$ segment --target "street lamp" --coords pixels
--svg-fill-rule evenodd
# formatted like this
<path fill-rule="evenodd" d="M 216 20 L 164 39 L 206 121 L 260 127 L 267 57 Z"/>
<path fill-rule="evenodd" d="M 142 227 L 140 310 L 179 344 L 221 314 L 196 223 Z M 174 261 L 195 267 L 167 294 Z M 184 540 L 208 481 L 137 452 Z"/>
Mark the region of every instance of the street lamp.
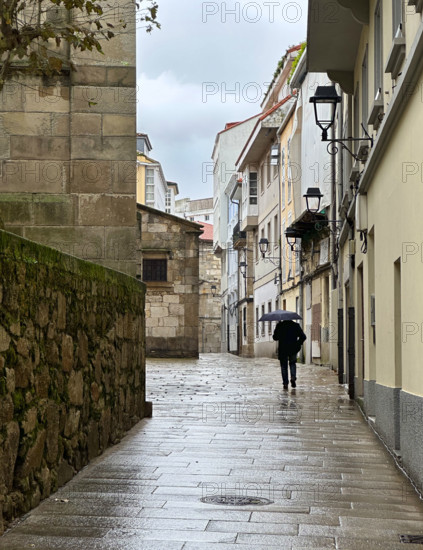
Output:
<path fill-rule="evenodd" d="M 320 189 L 316 187 L 311 187 L 313 188 L 308 188 L 306 193 L 302 196 L 306 198 L 307 210 L 316 219 L 315 213 L 316 214 L 319 212 L 321 199 L 323 196 L 320 191 Z M 345 220 L 333 220 L 323 219 L 316 222 L 315 225 L 315 229 L 320 230 L 324 224 L 328 224 L 330 223 L 342 225 Z M 295 232 L 295 230 L 288 228 L 285 234 L 289 231 Z M 293 248 L 292 244 L 290 248 Z"/>
<path fill-rule="evenodd" d="M 337 94 L 335 86 L 318 86 L 316 90 L 316 95 L 310 98 L 310 102 L 313 103 L 316 123 L 322 129 L 322 141 L 327 141 L 327 131 L 334 125 L 336 109 L 337 104 L 341 102 L 341 97 Z"/>
<path fill-rule="evenodd" d="M 297 230 L 293 228 L 287 228 L 285 232 L 285 236 L 287 243 L 290 247 L 292 251 L 294 251 L 294 247 L 296 243 L 296 239 L 298 238 L 302 238 L 302 233 Z"/>
<path fill-rule="evenodd" d="M 307 211 L 312 214 L 316 214 L 320 209 L 320 205 L 323 195 L 318 187 L 309 187 L 306 192 L 303 196 L 306 200 L 307 207 Z"/>
<path fill-rule="evenodd" d="M 214 285 L 211 285 L 211 292 L 213 297 L 216 297 L 217 289 L 216 285 L 212 284 Z"/>
<path fill-rule="evenodd" d="M 241 273 L 245 279 L 246 276 L 247 268 L 247 263 L 245 261 L 241 261 L 239 265 Z"/>
<path fill-rule="evenodd" d="M 268 253 L 269 247 L 269 243 L 268 239 L 264 237 L 260 239 L 259 244 L 259 249 L 262 256 L 262 258 L 265 262 L 270 261 L 272 264 L 276 265 L 280 265 L 280 257 L 274 257 L 266 256 L 267 251 Z"/>
<path fill-rule="evenodd" d="M 267 238 L 261 238 L 259 242 L 259 248 L 263 258 L 264 258 L 267 251 L 268 251 L 269 243 Z"/>
<path fill-rule="evenodd" d="M 361 125 L 366 137 L 358 138 L 351 137 L 339 139 L 328 139 L 328 131 L 334 124 L 337 105 L 341 102 L 341 97 L 337 94 L 335 85 L 329 86 L 318 86 L 315 95 L 308 100 L 314 105 L 314 111 L 316 123 L 322 130 L 322 142 L 328 142 L 327 150 L 329 154 L 334 155 L 339 151 L 337 144 L 343 149 L 347 151 L 356 160 L 364 162 L 367 158 L 369 146 L 362 146 L 359 150 L 357 155 L 344 144 L 347 142 L 352 142 L 370 141 L 370 147 L 373 147 L 373 140 L 362 123 Z"/>

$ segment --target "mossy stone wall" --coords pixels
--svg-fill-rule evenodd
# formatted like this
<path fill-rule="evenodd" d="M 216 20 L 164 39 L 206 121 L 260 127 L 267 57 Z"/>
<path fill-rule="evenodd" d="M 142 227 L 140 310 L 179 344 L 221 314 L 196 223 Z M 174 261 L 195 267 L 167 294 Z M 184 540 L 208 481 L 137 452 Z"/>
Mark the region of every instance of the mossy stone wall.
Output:
<path fill-rule="evenodd" d="M 145 368 L 144 325 L 145 287 L 143 283 L 127 275 L 75 258 L 0 230 L 0 534 L 9 521 L 33 507 L 67 481 L 79 470 L 108 446 L 118 441 L 127 430 L 149 412 L 145 400 Z"/>

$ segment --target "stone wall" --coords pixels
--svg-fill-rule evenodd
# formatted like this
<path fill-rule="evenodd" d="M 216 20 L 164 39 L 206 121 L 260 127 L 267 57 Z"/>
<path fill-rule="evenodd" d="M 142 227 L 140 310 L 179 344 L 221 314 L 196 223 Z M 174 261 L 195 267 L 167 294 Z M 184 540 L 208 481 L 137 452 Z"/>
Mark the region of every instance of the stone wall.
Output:
<path fill-rule="evenodd" d="M 67 481 L 91 459 L 120 438 L 128 429 L 149 412 L 145 400 L 144 305 L 145 286 L 134 278 L 64 254 L 0 230 L 0 533 L 8 521 L 31 508 Z"/>
<path fill-rule="evenodd" d="M 56 248 L 63 252 L 104 265 L 135 276 L 136 272 L 137 254 L 135 247 L 136 233 L 136 101 L 135 46 L 135 5 L 127 0 L 118 0 L 102 19 L 103 25 L 110 19 L 116 35 L 110 42 L 102 42 L 104 53 L 70 51 L 70 59 L 76 67 L 76 71 L 65 71 L 57 78 L 16 77 L 5 85 L 0 97 L 0 214 L 8 231 Z M 127 25 L 123 31 L 119 29 L 119 19 L 124 19 Z"/>
<path fill-rule="evenodd" d="M 221 292 L 221 260 L 213 252 L 213 241 L 205 240 L 200 237 L 200 253 L 199 274 L 200 278 L 199 293 L 199 347 L 200 353 L 220 353 L 221 349 L 221 300 L 220 296 Z M 211 288 L 212 285 L 216 286 L 215 295 L 214 297 Z"/>
<path fill-rule="evenodd" d="M 198 357 L 199 303 L 199 237 L 201 232 L 200 225 L 140 204 L 137 209 L 141 219 L 141 277 L 147 285 L 146 300 L 146 354 L 151 357 Z M 142 272 L 144 259 L 149 260 L 153 259 L 166 260 L 167 266 L 167 281 L 146 281 Z"/>

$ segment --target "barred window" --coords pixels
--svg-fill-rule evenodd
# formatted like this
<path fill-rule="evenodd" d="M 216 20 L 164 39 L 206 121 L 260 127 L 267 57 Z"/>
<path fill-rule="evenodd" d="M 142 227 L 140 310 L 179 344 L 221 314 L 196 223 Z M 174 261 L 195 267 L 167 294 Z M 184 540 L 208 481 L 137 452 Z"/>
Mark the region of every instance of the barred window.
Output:
<path fill-rule="evenodd" d="M 143 281 L 167 281 L 167 259 L 143 259 Z"/>

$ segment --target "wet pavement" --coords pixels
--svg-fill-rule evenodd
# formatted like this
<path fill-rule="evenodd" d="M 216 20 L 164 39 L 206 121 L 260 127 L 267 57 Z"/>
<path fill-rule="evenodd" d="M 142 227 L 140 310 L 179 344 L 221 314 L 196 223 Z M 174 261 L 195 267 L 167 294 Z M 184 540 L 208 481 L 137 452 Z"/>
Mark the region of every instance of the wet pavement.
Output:
<path fill-rule="evenodd" d="M 336 375 L 326 367 L 298 365 L 297 389 L 282 390 L 279 362 L 269 359 L 244 359 L 229 355 L 203 355 L 199 360 L 152 360 L 148 361 L 147 398 L 154 403 L 153 418 L 143 420 L 118 444 L 96 459 L 70 482 L 35 509 L 0 539 L 0 550 L 81 550 L 238 550 L 285 549 L 399 550 L 410 547 L 401 543 L 399 535 L 423 535 L 423 504 L 404 475 L 399 472 L 392 459 L 337 381 Z M 211 498 L 220 500 L 220 504 L 205 502 Z M 410 548 L 423 548 L 422 542 Z"/>

